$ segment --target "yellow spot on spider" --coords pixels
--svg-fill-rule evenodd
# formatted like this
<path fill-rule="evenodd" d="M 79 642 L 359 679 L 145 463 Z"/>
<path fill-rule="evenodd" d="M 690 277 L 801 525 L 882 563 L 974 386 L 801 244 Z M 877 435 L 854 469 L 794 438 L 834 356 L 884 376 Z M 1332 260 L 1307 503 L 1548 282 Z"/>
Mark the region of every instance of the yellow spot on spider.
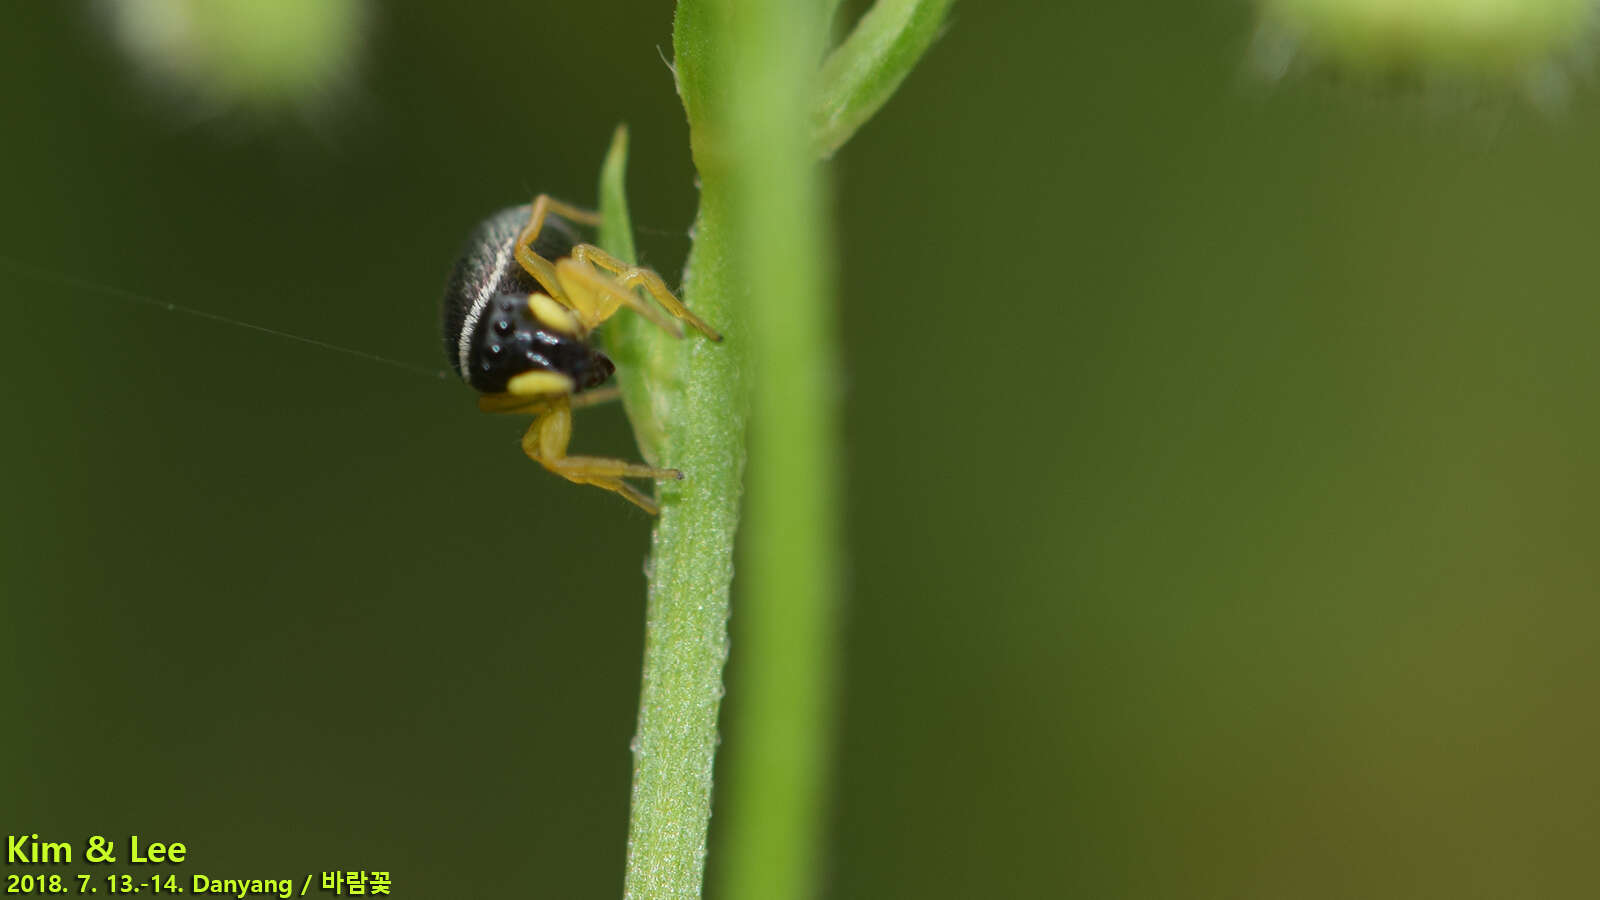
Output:
<path fill-rule="evenodd" d="M 545 371 L 530 371 L 512 377 L 507 384 L 507 393 L 524 397 L 555 394 L 569 394 L 575 389 L 575 382 L 570 378 L 557 372 Z"/>
<path fill-rule="evenodd" d="M 528 303 L 531 313 L 544 325 L 554 330 L 571 335 L 582 335 L 582 330 L 578 319 L 571 311 L 546 295 L 536 293 L 529 296 Z"/>

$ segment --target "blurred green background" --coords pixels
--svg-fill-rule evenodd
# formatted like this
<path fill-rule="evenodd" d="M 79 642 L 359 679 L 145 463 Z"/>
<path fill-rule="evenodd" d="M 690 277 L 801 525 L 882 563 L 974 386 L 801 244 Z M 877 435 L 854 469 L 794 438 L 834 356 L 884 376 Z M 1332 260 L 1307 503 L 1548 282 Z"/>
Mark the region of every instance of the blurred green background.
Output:
<path fill-rule="evenodd" d="M 1591 91 L 1554 116 L 1495 101 L 1464 110 L 1303 80 L 1268 86 L 1245 75 L 1252 15 L 1241 3 L 1049 4 L 959 3 L 949 34 L 835 166 L 845 396 L 849 583 L 828 892 L 831 897 L 1576 897 L 1591 891 L 1600 829 L 1600 619 L 1595 238 L 1600 212 L 1600 104 Z M 79 843 L 90 834 L 187 842 L 179 876 L 296 877 L 330 868 L 392 870 L 398 896 L 614 897 L 620 893 L 649 521 L 624 502 L 550 477 L 519 454 L 520 420 L 480 415 L 466 387 L 37 279 L 0 264 L 7 341 L 4 541 L 6 830 Z M 472 2 L 375 5 L 349 79 L 316 106 L 267 115 L 195 103 L 142 75 L 84 3 L 22 4 L 0 32 L 1 255 L 30 266 L 441 369 L 435 303 L 460 241 L 478 217 L 541 191 L 587 204 L 612 125 L 632 125 L 631 191 L 645 259 L 670 275 L 681 265 L 695 194 L 682 116 L 660 51 L 670 47 L 670 2 Z M 616 409 L 585 414 L 576 447 L 630 455 L 627 425 Z"/>

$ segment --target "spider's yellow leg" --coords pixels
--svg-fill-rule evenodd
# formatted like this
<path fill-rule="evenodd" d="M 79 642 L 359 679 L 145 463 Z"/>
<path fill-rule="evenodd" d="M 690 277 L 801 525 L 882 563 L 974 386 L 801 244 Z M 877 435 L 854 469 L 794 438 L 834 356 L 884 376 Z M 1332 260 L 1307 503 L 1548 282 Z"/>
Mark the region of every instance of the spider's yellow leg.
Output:
<path fill-rule="evenodd" d="M 581 224 L 591 226 L 599 226 L 603 221 L 603 217 L 599 212 L 583 208 L 561 201 L 546 194 L 541 194 L 536 197 L 534 202 L 536 206 L 542 204 L 545 212 L 554 214 L 564 219 Z"/>
<path fill-rule="evenodd" d="M 548 409 L 551 401 L 549 397 L 527 397 L 508 393 L 479 395 L 478 404 L 481 411 L 492 413 L 540 415 Z M 621 390 L 613 385 L 589 390 L 569 397 L 569 403 L 573 410 L 614 401 L 621 398 Z"/>
<path fill-rule="evenodd" d="M 517 236 L 514 255 L 524 269 L 537 280 L 554 299 L 567 304 L 567 299 L 557 278 L 551 261 L 535 253 L 532 247 L 542 230 L 546 218 L 552 213 L 564 219 L 586 225 L 599 225 L 602 217 L 597 213 L 567 204 L 544 194 L 539 194 L 531 205 L 529 219 Z"/>
<path fill-rule="evenodd" d="M 619 400 L 622 396 L 620 388 L 613 386 L 608 386 L 589 390 L 570 397 L 570 405 L 575 409 L 592 406 Z"/>
<path fill-rule="evenodd" d="M 548 470 L 575 483 L 591 485 L 615 492 L 651 514 L 659 513 L 659 508 L 653 500 L 621 479 L 626 478 L 681 479 L 683 474 L 677 470 L 657 468 L 638 463 L 600 457 L 568 456 L 566 451 L 571 435 L 571 405 L 567 397 L 550 398 L 548 407 L 532 424 L 522 440 L 523 451 Z"/>
<path fill-rule="evenodd" d="M 569 306 L 578 316 L 586 333 L 610 318 L 622 306 L 626 305 L 677 338 L 682 336 L 681 327 L 658 308 L 650 304 L 615 280 L 584 263 L 568 258 L 555 262 L 556 273 L 565 291 Z"/>
<path fill-rule="evenodd" d="M 688 323 L 714 341 L 723 339 L 718 332 L 687 308 L 667 287 L 659 274 L 647 268 L 629 265 L 591 244 L 584 243 L 574 246 L 571 257 L 580 263 L 586 262 L 615 276 L 614 281 L 632 295 L 634 286 L 643 285 L 656 301 L 672 315 Z"/>
<path fill-rule="evenodd" d="M 481 411 L 491 413 L 518 414 L 541 414 L 548 409 L 549 402 L 548 398 L 531 398 L 508 393 L 486 394 L 478 396 L 478 404 Z"/>

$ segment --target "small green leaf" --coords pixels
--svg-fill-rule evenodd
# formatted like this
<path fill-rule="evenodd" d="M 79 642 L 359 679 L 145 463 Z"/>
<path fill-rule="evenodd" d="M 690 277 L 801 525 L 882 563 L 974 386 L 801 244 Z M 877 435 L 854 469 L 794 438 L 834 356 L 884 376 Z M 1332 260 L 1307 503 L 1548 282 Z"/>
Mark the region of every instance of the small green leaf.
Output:
<path fill-rule="evenodd" d="M 814 141 L 820 158 L 829 158 L 886 103 L 938 36 L 953 0 L 878 0 L 839 47 L 834 50 L 821 69 L 819 101 L 814 118 Z"/>
<path fill-rule="evenodd" d="M 641 454 L 652 464 L 658 464 L 665 440 L 665 428 L 658 405 L 651 402 L 650 378 L 645 371 L 660 361 L 653 352 L 654 327 L 634 314 L 615 316 L 603 329 L 601 336 L 605 350 L 619 366 L 617 382 L 622 394 L 624 408 L 631 422 Z M 599 241 L 602 248 L 628 263 L 637 263 L 637 258 L 625 185 L 628 150 L 628 133 L 626 125 L 618 125 L 602 166 L 600 178 L 600 211 L 603 218 L 599 230 Z"/>
<path fill-rule="evenodd" d="M 618 124 L 602 165 L 600 180 L 600 211 L 603 217 L 599 230 L 601 245 L 615 256 L 631 264 L 636 264 L 636 253 L 625 186 L 628 151 L 628 132 L 626 124 Z"/>

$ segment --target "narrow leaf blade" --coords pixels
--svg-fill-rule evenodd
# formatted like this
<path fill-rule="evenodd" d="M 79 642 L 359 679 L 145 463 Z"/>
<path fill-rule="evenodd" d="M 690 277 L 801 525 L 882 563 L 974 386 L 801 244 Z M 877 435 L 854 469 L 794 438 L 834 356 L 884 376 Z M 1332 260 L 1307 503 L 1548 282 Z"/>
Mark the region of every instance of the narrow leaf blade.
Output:
<path fill-rule="evenodd" d="M 829 158 L 885 104 L 937 38 L 953 0 L 878 0 L 839 47 L 832 52 L 822 67 L 820 90 L 814 124 L 814 141 L 820 158 Z"/>

